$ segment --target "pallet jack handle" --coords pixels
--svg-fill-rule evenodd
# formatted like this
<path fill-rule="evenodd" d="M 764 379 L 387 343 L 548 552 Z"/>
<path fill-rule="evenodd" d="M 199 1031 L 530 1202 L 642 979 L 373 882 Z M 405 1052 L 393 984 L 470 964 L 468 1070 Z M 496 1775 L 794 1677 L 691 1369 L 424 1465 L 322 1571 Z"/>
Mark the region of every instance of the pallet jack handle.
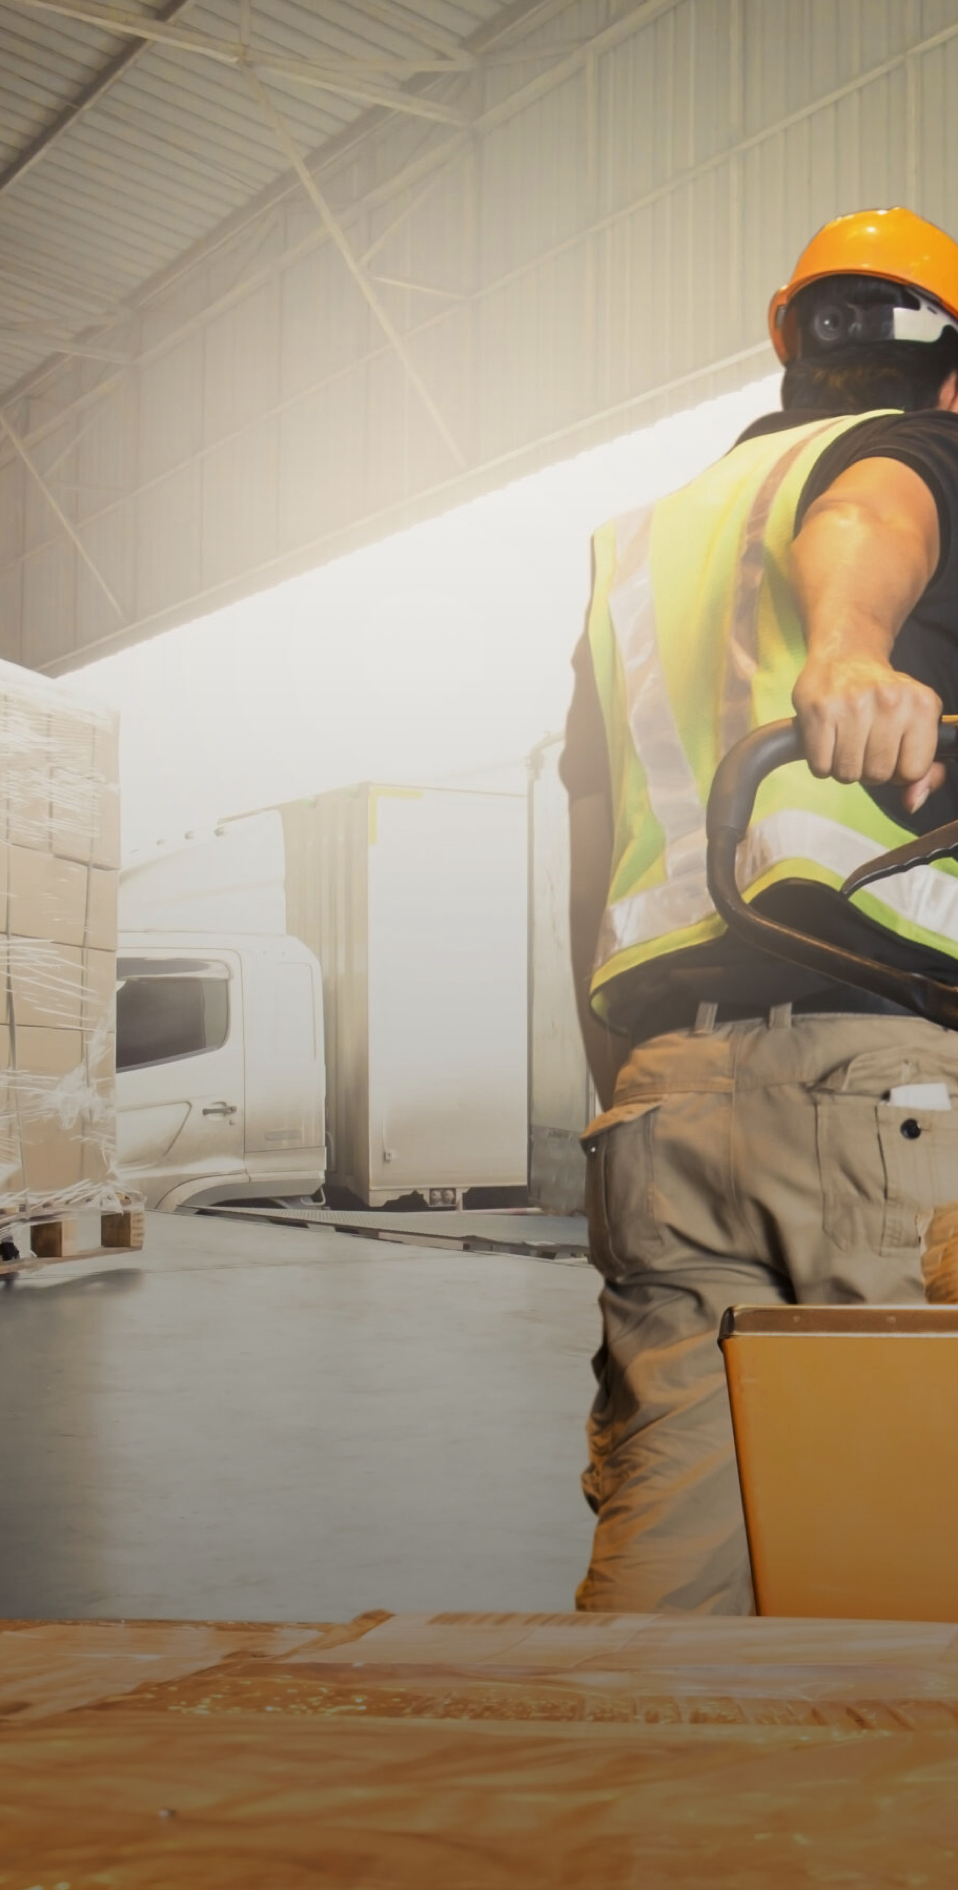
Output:
<path fill-rule="evenodd" d="M 829 979 L 874 993 L 948 1029 L 958 1030 L 958 987 L 865 957 L 766 917 L 743 899 L 736 884 L 736 850 L 746 834 L 760 783 L 775 768 L 805 759 L 798 720 L 785 719 L 754 730 L 727 753 L 716 770 L 706 814 L 708 886 L 713 903 L 732 934 L 756 948 Z M 958 820 L 915 839 L 856 870 L 841 888 L 841 896 L 848 897 L 873 881 L 943 857 L 958 858 Z M 937 751 L 938 760 L 958 760 L 958 716 L 942 719 Z"/>

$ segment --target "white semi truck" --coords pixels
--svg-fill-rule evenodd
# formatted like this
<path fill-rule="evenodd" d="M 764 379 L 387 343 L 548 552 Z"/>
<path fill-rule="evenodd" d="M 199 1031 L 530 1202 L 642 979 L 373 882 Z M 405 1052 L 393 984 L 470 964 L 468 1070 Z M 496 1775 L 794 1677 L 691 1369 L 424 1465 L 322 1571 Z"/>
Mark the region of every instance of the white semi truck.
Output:
<path fill-rule="evenodd" d="M 527 1181 L 527 820 L 523 796 L 363 784 L 224 822 L 210 834 L 132 861 L 121 876 L 117 1014 L 118 1151 L 121 1168 L 153 1207 L 172 1209 L 253 1197 L 300 1198 L 330 1183 L 373 1207 L 415 1193 L 433 1205 L 454 1205 L 468 1189 L 523 1190 Z"/>

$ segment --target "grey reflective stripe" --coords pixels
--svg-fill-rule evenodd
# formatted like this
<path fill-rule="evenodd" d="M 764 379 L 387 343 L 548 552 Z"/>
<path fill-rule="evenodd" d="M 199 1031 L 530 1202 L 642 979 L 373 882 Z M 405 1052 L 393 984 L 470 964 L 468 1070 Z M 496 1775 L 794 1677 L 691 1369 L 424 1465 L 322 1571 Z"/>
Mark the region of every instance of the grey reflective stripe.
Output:
<path fill-rule="evenodd" d="M 598 937 L 594 969 L 598 970 L 622 951 L 698 924 L 715 910 L 708 893 L 703 869 L 701 876 L 686 875 L 675 881 L 666 881 L 610 904 L 604 913 Z"/>
<path fill-rule="evenodd" d="M 630 548 L 637 536 L 645 531 L 651 515 L 652 506 L 642 506 L 613 520 L 617 568 L 623 563 Z"/>
<path fill-rule="evenodd" d="M 836 421 L 832 419 L 813 428 L 801 428 L 801 437 L 784 450 L 768 472 L 755 497 L 744 526 L 739 553 L 726 652 L 720 718 L 722 755 L 751 730 L 752 722 L 752 681 L 759 662 L 758 633 L 759 599 L 765 575 L 766 533 L 772 507 L 783 483 L 797 458 L 818 435 L 835 429 Z"/>
<path fill-rule="evenodd" d="M 800 810 L 783 810 L 754 825 L 738 853 L 738 882 L 748 888 L 770 867 L 784 860 L 810 860 L 830 869 L 842 880 L 882 850 L 880 843 L 822 815 Z M 868 896 L 905 921 L 941 939 L 944 945 L 958 945 L 958 878 L 933 866 L 921 866 L 868 888 Z"/>
<path fill-rule="evenodd" d="M 881 850 L 878 842 L 824 816 L 800 809 L 780 811 L 755 824 L 738 850 L 738 885 L 747 892 L 761 876 L 780 863 L 809 861 L 829 869 L 841 880 Z M 600 932 L 596 962 L 597 970 L 621 952 L 699 923 L 714 911 L 706 889 L 687 881 L 657 885 L 617 902 L 606 911 Z M 958 878 L 929 865 L 871 887 L 868 894 L 895 916 L 941 940 L 943 946 L 958 945 Z"/>
<path fill-rule="evenodd" d="M 670 881 L 690 881 L 697 891 L 705 886 L 705 839 L 704 810 L 697 784 L 676 724 L 660 658 L 652 586 L 650 550 L 653 511 L 651 507 L 644 512 L 631 514 L 616 529 L 616 544 L 625 543 L 609 596 L 609 612 L 622 666 L 627 719 L 632 741 L 644 769 L 651 810 L 663 833 L 666 892 Z"/>

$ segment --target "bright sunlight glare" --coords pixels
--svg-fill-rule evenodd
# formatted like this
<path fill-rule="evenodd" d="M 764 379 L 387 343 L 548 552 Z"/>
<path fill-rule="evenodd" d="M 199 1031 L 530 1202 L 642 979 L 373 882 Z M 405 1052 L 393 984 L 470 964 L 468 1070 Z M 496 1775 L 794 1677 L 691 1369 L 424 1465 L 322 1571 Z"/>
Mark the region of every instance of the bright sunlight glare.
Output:
<path fill-rule="evenodd" d="M 570 692 L 570 657 L 582 628 L 590 586 L 590 534 L 601 522 L 677 487 L 731 445 L 743 425 L 778 403 L 774 376 L 604 445 L 248 599 L 89 665 L 70 680 L 122 712 L 121 771 L 125 857 L 223 817 L 362 780 L 523 789 L 525 758 L 538 739 L 562 728 Z"/>

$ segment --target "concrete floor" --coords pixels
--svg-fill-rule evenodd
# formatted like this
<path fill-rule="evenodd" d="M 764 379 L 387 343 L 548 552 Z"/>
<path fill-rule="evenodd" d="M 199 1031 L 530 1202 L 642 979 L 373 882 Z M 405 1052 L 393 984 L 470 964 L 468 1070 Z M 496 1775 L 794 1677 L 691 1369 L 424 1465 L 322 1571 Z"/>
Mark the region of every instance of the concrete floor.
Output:
<path fill-rule="evenodd" d="M 578 1487 L 598 1325 L 595 1277 L 588 1267 L 507 1256 L 426 1251 L 327 1232 L 155 1215 L 148 1217 L 145 1254 L 58 1265 L 21 1278 L 0 1302 L 0 1616 L 337 1620 L 365 1610 L 569 1610 L 588 1555 L 592 1521 Z"/>

